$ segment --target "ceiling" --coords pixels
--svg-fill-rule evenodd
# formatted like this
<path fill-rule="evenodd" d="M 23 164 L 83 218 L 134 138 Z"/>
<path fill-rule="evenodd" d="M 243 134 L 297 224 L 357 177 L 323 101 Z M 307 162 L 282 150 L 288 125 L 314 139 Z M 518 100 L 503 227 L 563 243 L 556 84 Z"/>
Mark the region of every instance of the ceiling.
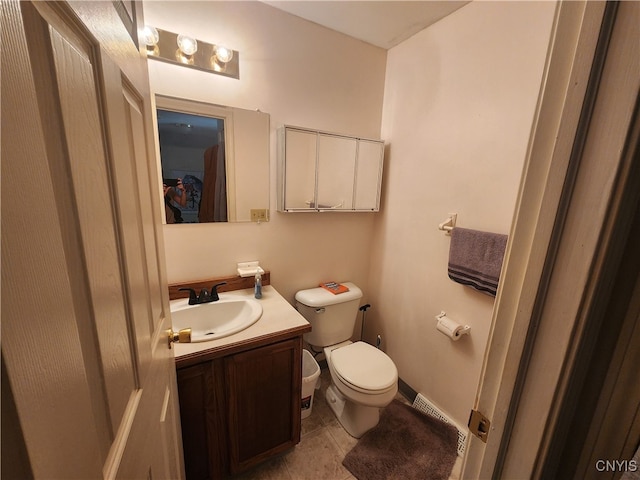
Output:
<path fill-rule="evenodd" d="M 317 1 L 313 0 L 287 1 L 264 1 L 269 5 L 297 16 L 385 49 L 393 47 L 470 2 L 449 0 L 439 1 L 432 0 L 428 1 L 380 1 L 376 0 L 354 1 Z"/>

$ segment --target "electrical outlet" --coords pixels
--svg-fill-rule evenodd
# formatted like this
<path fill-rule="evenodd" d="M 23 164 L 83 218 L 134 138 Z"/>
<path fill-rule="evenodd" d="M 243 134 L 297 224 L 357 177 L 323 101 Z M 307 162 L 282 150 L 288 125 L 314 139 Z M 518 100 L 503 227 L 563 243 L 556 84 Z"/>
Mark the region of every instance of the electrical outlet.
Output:
<path fill-rule="evenodd" d="M 266 209 L 251 209 L 250 211 L 251 217 L 251 221 L 254 222 L 264 222 L 268 221 L 268 210 Z"/>

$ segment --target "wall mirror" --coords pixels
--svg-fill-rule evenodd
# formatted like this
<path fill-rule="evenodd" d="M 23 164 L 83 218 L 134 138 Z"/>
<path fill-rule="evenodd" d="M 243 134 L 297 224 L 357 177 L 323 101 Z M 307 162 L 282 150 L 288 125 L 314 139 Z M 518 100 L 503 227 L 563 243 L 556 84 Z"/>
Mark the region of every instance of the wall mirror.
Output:
<path fill-rule="evenodd" d="M 157 126 L 166 217 L 166 223 L 244 222 L 268 220 L 269 200 L 269 115 L 262 112 L 156 95 Z"/>

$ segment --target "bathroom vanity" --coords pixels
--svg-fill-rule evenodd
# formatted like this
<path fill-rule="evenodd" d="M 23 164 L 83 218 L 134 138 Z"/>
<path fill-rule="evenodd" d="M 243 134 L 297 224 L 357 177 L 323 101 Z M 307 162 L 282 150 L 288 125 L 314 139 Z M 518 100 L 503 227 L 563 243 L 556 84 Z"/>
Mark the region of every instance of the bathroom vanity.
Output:
<path fill-rule="evenodd" d="M 175 351 L 186 474 L 188 479 L 220 478 L 243 471 L 270 457 L 294 447 L 300 441 L 301 410 L 302 358 L 302 335 L 311 330 L 311 326 L 271 285 L 263 287 L 261 303 L 264 312 L 258 321 L 246 329 L 230 336 L 205 342 L 174 344 Z M 253 298 L 253 289 L 225 292 L 220 295 Z"/>

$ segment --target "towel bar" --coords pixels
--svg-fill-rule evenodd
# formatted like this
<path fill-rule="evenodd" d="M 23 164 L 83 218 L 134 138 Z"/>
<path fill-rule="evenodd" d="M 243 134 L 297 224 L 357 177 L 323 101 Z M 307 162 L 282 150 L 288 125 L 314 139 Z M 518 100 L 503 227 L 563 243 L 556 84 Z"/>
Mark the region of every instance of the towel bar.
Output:
<path fill-rule="evenodd" d="M 457 218 L 457 213 L 450 213 L 448 218 L 438 226 L 439 230 L 445 231 L 446 234 L 450 234 L 451 230 L 455 227 Z"/>

